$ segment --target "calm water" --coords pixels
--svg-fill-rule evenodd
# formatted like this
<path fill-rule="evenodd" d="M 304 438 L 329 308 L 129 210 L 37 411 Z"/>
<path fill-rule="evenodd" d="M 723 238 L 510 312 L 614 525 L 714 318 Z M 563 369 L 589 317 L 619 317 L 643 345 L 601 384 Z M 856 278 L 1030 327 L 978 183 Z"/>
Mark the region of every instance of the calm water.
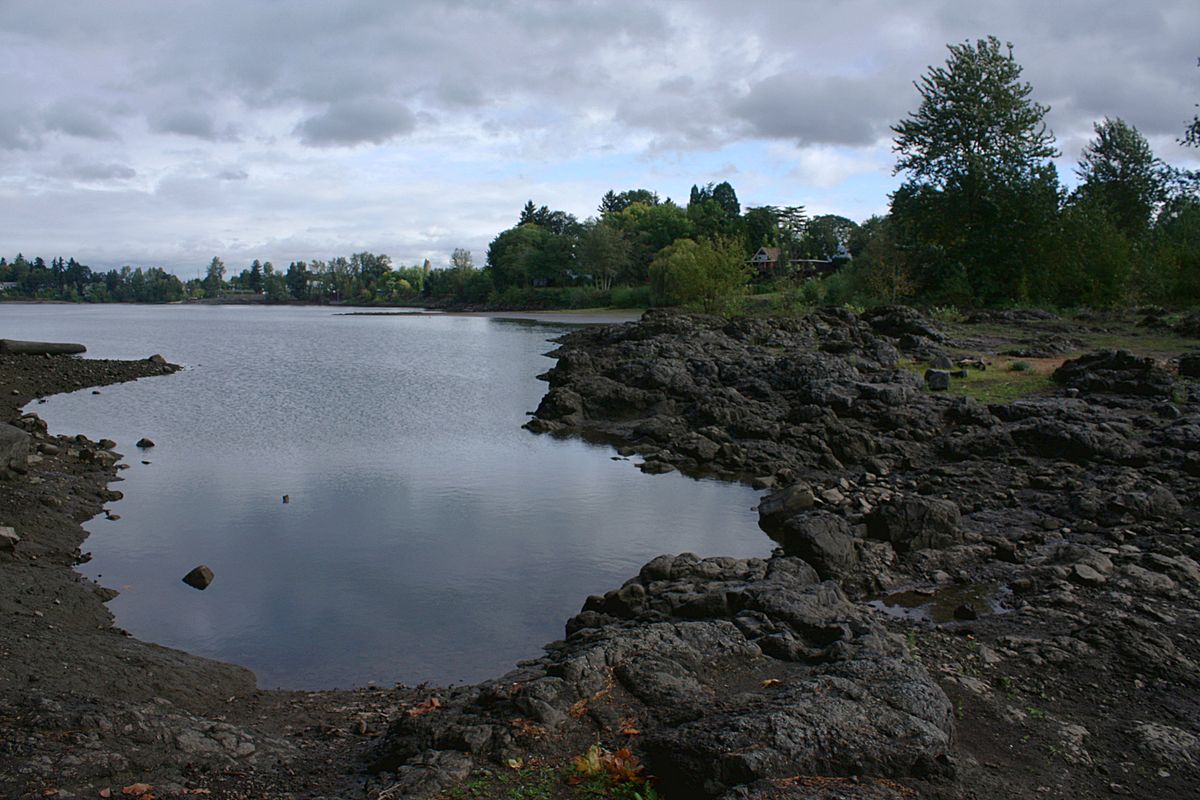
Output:
<path fill-rule="evenodd" d="M 756 526 L 756 493 L 745 487 L 668 475 L 646 476 L 606 448 L 534 435 L 520 428 L 546 388 L 534 378 L 553 364 L 543 355 L 562 328 L 477 318 L 340 316 L 317 308 L 0 306 L 0 337 L 82 341 L 92 357 L 142 358 L 156 352 L 187 367 L 182 373 L 55 397 L 34 408 L 55 432 L 113 438 L 131 466 L 117 485 L 126 498 L 109 506 L 121 519 L 88 522 L 91 561 L 79 570 L 122 592 L 110 605 L 119 623 L 140 638 L 251 667 L 264 687 L 318 688 L 378 683 L 473 681 L 498 675 L 556 637 L 587 595 L 614 588 L 656 554 L 692 551 L 704 555 L 766 555 L 772 544 Z M 183 585 L 180 577 L 200 562 L 215 570 L 215 582 L 203 593 Z M 145 435 L 158 445 L 142 455 L 133 444 Z"/>

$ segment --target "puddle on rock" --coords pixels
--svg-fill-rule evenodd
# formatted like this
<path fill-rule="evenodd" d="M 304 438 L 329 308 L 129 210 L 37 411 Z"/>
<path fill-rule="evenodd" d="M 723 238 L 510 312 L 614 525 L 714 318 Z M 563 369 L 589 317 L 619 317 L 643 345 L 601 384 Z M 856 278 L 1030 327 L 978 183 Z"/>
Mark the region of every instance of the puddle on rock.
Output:
<path fill-rule="evenodd" d="M 938 588 L 914 589 L 898 592 L 868 601 L 867 605 L 887 615 L 901 619 L 930 621 L 936 623 L 959 621 L 1005 613 L 1011 610 L 1002 603 L 1012 591 L 995 581 L 963 584 L 953 584 Z M 960 617 L 955 612 L 965 607 L 973 609 L 974 617 L 967 614 Z"/>

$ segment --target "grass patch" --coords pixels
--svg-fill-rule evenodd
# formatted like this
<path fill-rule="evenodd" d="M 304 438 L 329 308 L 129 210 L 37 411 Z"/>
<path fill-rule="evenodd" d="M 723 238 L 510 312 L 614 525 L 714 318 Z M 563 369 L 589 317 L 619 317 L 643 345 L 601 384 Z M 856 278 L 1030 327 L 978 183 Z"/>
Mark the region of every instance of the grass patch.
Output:
<path fill-rule="evenodd" d="M 970 397 L 982 404 L 1009 403 L 1025 397 L 1048 393 L 1055 387 L 1050 375 L 1062 364 L 1062 359 L 1024 359 L 1019 361 L 998 358 L 985 370 L 968 369 L 966 378 L 952 378 L 950 388 L 944 392 L 929 393 L 957 397 Z M 901 366 L 923 377 L 927 364 L 908 360 L 903 360 Z M 1025 365 L 1020 367 L 1014 367 L 1015 363 Z"/>

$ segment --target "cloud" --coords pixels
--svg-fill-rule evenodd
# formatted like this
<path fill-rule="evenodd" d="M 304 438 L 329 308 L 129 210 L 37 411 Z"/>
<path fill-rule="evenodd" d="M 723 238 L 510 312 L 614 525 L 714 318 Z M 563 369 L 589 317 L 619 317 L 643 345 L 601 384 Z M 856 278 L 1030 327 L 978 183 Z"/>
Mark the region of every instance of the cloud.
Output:
<path fill-rule="evenodd" d="M 80 138 L 101 141 L 111 141 L 119 138 L 117 132 L 107 120 L 87 107 L 88 103 L 84 98 L 77 98 L 72 100 L 56 102 L 42 114 L 44 129 L 61 133 Z"/>
<path fill-rule="evenodd" d="M 227 181 L 240 181 L 248 179 L 249 174 L 246 170 L 239 168 L 227 168 L 221 170 L 216 173 L 215 177 L 220 180 Z"/>
<path fill-rule="evenodd" d="M 811 76 L 794 73 L 773 75 L 755 83 L 746 95 L 733 104 L 732 113 L 748 124 L 752 135 L 768 138 L 790 139 L 803 144 L 837 144 L 853 146 L 869 145 L 889 135 L 889 126 L 903 116 L 908 97 L 877 77 L 857 78 L 838 76 Z"/>
<path fill-rule="evenodd" d="M 416 116 L 403 105 L 383 100 L 352 100 L 332 104 L 322 112 L 304 120 L 296 126 L 295 133 L 305 145 L 316 147 L 352 146 L 366 143 L 381 144 L 389 140 L 413 131 L 416 125 Z"/>
<path fill-rule="evenodd" d="M 218 137 L 216 126 L 212 117 L 208 112 L 198 109 L 177 109 L 153 113 L 150 118 L 150 128 L 157 132 L 187 136 L 209 141 L 215 141 Z"/>
<path fill-rule="evenodd" d="M 131 180 L 137 176 L 136 170 L 126 164 L 114 162 L 96 162 L 71 158 L 65 158 L 52 173 L 57 176 L 89 183 L 97 183 L 120 182 Z"/>

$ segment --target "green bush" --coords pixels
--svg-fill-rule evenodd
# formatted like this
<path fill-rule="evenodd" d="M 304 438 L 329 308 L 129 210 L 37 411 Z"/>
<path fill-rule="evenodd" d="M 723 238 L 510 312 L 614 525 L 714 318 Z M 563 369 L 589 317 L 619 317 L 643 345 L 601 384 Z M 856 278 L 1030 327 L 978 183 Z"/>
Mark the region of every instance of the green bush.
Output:
<path fill-rule="evenodd" d="M 610 293 L 609 305 L 615 308 L 646 308 L 652 306 L 651 291 L 650 286 L 619 286 L 613 288 Z"/>

